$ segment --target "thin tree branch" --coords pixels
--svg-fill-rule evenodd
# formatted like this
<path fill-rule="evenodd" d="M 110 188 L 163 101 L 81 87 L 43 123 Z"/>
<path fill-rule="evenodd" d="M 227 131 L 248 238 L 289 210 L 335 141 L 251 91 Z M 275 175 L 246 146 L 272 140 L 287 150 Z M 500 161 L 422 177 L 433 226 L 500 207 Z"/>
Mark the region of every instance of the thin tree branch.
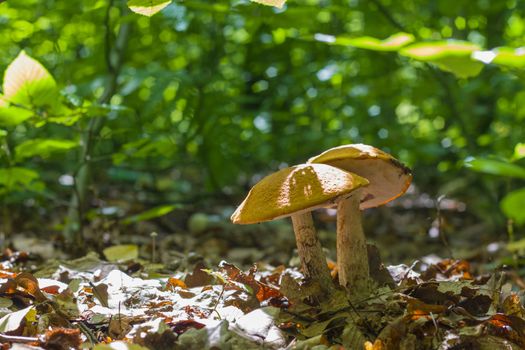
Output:
<path fill-rule="evenodd" d="M 81 163 L 75 178 L 74 190 L 71 197 L 67 221 L 64 227 L 63 233 L 67 243 L 74 247 L 81 247 L 83 239 L 82 234 L 82 221 L 90 182 L 92 158 L 97 139 L 104 124 L 105 120 L 102 116 L 90 120 L 87 130 L 82 138 L 82 148 Z M 104 38 L 104 52 L 108 75 L 107 84 L 103 93 L 98 101 L 101 104 L 108 103 L 117 90 L 117 82 L 122 65 L 129 35 L 131 28 L 130 22 L 126 22 L 121 25 L 117 37 L 113 43 L 111 34 L 112 30 L 111 23 L 110 12 L 114 4 L 114 0 L 110 0 L 104 20 L 105 33 Z"/>
<path fill-rule="evenodd" d="M 401 23 L 397 21 L 384 5 L 379 1 L 381 0 L 370 0 L 377 8 L 386 19 L 395 27 L 400 30 L 404 32 L 408 32 L 408 31 Z"/>

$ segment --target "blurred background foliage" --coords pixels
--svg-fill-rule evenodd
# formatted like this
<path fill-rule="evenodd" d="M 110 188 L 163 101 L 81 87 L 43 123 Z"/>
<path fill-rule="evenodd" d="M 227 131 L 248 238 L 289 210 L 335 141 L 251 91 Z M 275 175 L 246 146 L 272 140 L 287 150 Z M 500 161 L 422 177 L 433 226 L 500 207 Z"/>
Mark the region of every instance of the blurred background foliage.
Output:
<path fill-rule="evenodd" d="M 510 65 L 485 64 L 471 77 L 463 77 L 407 54 L 361 49 L 345 43 L 345 39 L 367 36 L 382 39 L 403 31 L 417 42 L 464 40 L 484 51 L 500 47 L 519 48 L 525 45 L 525 0 L 405 0 L 319 0 L 289 1 L 282 10 L 245 1 L 175 1 L 153 17 L 144 17 L 130 11 L 123 0 L 69 1 L 9 0 L 0 4 L 0 71 L 4 71 L 22 50 L 42 64 L 56 80 L 68 120 L 52 120 L 52 112 L 39 108 L 28 121 L 0 124 L 0 197 L 3 204 L 3 231 L 22 230 L 13 223 L 49 218 L 39 230 L 61 229 L 78 174 L 87 161 L 92 169 L 86 189 L 89 199 L 83 214 L 89 219 L 98 214 L 128 216 L 159 205 L 163 214 L 176 203 L 196 211 L 210 210 L 210 203 L 236 205 L 254 181 L 286 164 L 298 164 L 330 147 L 348 143 L 366 143 L 390 152 L 413 169 L 416 189 L 434 199 L 443 195 L 465 203 L 468 213 L 504 237 L 507 223 L 499 204 L 504 196 L 523 188 L 525 176 L 511 176 L 505 165 L 523 169 L 525 116 L 524 63 L 519 51 L 513 51 Z M 24 155 L 16 157 L 17 146 L 33 140 L 68 140 L 67 146 L 27 153 L 38 145 L 26 143 Z M 508 201 L 506 214 L 520 223 L 525 194 Z M 459 70 L 474 68 L 481 63 L 470 59 L 461 63 Z M 94 140 L 86 156 L 86 133 Z M 25 169 L 15 175 L 6 175 L 14 167 Z M 92 134 L 94 119 L 103 120 Z M 8 176 L 18 178 L 15 186 Z M 108 90 L 113 78 L 117 84 Z"/>

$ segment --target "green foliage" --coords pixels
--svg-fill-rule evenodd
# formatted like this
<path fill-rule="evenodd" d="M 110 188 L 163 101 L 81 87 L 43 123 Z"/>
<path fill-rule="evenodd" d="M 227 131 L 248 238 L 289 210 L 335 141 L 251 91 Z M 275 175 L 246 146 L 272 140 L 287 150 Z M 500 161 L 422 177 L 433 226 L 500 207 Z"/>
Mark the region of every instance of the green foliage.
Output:
<path fill-rule="evenodd" d="M 45 158 L 49 157 L 52 153 L 59 152 L 64 152 L 78 146 L 76 142 L 68 140 L 52 139 L 33 139 L 31 140 L 27 140 L 21 143 L 15 147 L 15 160 L 19 161 L 36 156 L 39 156 Z"/>
<path fill-rule="evenodd" d="M 12 127 L 18 125 L 23 122 L 30 118 L 34 115 L 34 111 L 27 109 L 13 106 L 5 107 L 0 106 L 0 126 L 7 127 Z"/>
<path fill-rule="evenodd" d="M 56 101 L 58 89 L 53 78 L 43 66 L 37 61 L 29 56 L 22 50 L 14 61 L 8 66 L 4 74 L 3 85 L 3 100 L 14 105 L 21 105 L 27 108 L 34 107 L 39 107 L 49 105 L 53 105 Z"/>
<path fill-rule="evenodd" d="M 152 219 L 163 216 L 171 212 L 176 209 L 182 206 L 176 204 L 174 205 L 165 205 L 156 207 L 148 210 L 139 214 L 128 217 L 121 221 L 125 225 L 133 223 L 144 221 Z"/>
<path fill-rule="evenodd" d="M 469 158 L 465 163 L 465 166 L 475 171 L 502 177 L 508 177 L 521 179 L 525 179 L 525 167 L 512 163 L 524 157 L 523 143 L 518 143 L 515 147 L 514 153 L 512 157 L 512 161 L 497 160 L 480 158 L 480 159 Z M 519 225 L 525 224 L 525 211 L 523 207 L 525 204 L 525 187 L 520 189 L 509 192 L 501 201 L 500 206 L 504 214 L 509 218 L 513 220 Z"/>
<path fill-rule="evenodd" d="M 503 161 L 490 159 L 478 158 L 479 159 L 473 158 L 466 160 L 465 166 L 479 172 L 505 177 L 505 176 L 518 178 L 525 179 L 525 168 L 511 163 L 507 161 Z"/>
<path fill-rule="evenodd" d="M 336 43 L 355 47 L 360 48 L 378 51 L 396 51 L 405 46 L 413 42 L 415 39 L 413 35 L 405 33 L 397 33 L 383 40 L 379 40 L 368 36 L 355 38 L 351 39 L 339 38 L 336 39 Z"/>
<path fill-rule="evenodd" d="M 127 245 L 120 245 L 108 247 L 103 250 L 104 255 L 108 261 L 113 262 L 120 262 L 132 260 L 137 259 L 139 255 L 139 251 L 138 246 L 133 244 Z"/>
<path fill-rule="evenodd" d="M 0 167 L 5 175 L 11 168 L 32 171 L 29 182 L 16 177 L 16 186 L 2 187 L 1 200 L 16 210 L 39 189 L 55 199 L 40 202 L 48 212 L 56 212 L 73 191 L 71 185 L 61 185 L 60 178 L 75 175 L 89 163 L 93 183 L 87 196 L 102 199 L 88 203 L 106 203 L 126 190 L 155 207 L 160 203 L 191 202 L 193 198 L 227 194 L 230 203 L 256 178 L 285 164 L 299 163 L 322 150 L 342 143 L 363 142 L 388 150 L 414 169 L 416 186 L 433 197 L 446 193 L 463 201 L 481 218 L 501 223 L 496 204 L 507 194 L 523 187 L 523 177 L 508 178 L 508 166 L 476 164 L 480 160 L 512 159 L 510 174 L 522 173 L 521 151 L 512 152 L 525 133 L 525 100 L 521 46 L 525 45 L 524 1 L 439 1 L 433 4 L 416 0 L 399 2 L 373 1 L 329 1 L 288 2 L 280 10 L 242 0 L 169 2 L 156 0 L 120 2 L 89 1 L 52 3 L 33 0 L 22 2 L 7 1 L 0 4 L 0 44 L 0 70 L 6 71 L 0 101 Z M 463 159 L 476 155 L 474 167 L 493 169 L 502 179 L 464 170 Z M 72 147 L 41 146 L 42 150 L 31 150 L 31 140 L 62 140 Z M 89 146 L 84 142 L 96 120 L 102 124 Z M 122 63 L 114 49 L 123 42 Z M 120 30 L 129 25 L 131 34 L 126 38 Z M 488 195 L 495 197 L 490 201 L 475 200 Z M 126 4 L 147 16 L 137 15 Z M 115 93 L 104 96 L 110 86 Z M 13 70 L 22 59 L 27 63 Z"/>
<path fill-rule="evenodd" d="M 251 0 L 251 1 L 262 4 L 270 6 L 273 6 L 278 8 L 282 8 L 284 5 L 286 1 L 287 0 Z"/>
<path fill-rule="evenodd" d="M 383 40 L 367 36 L 359 37 L 336 36 L 321 34 L 316 34 L 313 38 L 318 41 L 327 43 L 331 45 L 349 46 L 376 51 L 397 51 L 403 47 L 413 42 L 415 39 L 413 35 L 406 33 L 396 33 Z"/>
<path fill-rule="evenodd" d="M 24 168 L 18 167 L 13 167 L 5 169 L 0 168 L 0 196 L 5 195 L 12 192 L 19 191 L 31 191 L 38 192 L 43 190 L 44 186 L 39 180 L 39 174 L 35 171 L 31 169 Z"/>
<path fill-rule="evenodd" d="M 501 207 L 506 216 L 512 219 L 519 225 L 525 224 L 525 212 L 524 208 L 525 200 L 525 188 L 511 192 L 504 197 L 501 203 Z"/>
<path fill-rule="evenodd" d="M 456 41 L 448 41 L 444 42 L 440 42 L 420 43 L 409 46 L 400 51 L 400 54 L 409 57 L 413 59 L 436 64 L 439 68 L 453 73 L 459 77 L 466 78 L 475 76 L 479 74 L 483 68 L 483 64 L 475 61 L 470 57 L 473 53 L 480 50 L 480 46 L 471 43 Z"/>

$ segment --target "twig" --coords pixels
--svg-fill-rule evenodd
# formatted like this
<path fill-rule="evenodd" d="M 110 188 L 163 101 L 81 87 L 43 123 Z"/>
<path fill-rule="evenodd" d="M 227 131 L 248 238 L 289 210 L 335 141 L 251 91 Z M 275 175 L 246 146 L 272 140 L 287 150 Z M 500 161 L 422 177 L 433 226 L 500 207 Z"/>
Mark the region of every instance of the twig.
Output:
<path fill-rule="evenodd" d="M 441 202 L 445 197 L 445 195 L 440 195 L 442 196 L 439 196 L 436 202 L 436 206 L 437 212 L 436 214 L 437 218 L 437 224 L 438 234 L 443 244 L 448 252 L 450 257 L 454 259 L 452 251 L 448 242 L 448 239 L 445 232 L 442 229 L 442 217 L 441 206 Z"/>
<path fill-rule="evenodd" d="M 225 289 L 226 284 L 223 284 L 222 287 L 222 289 L 213 308 L 210 312 L 210 315 L 215 312 L 218 316 L 220 321 L 222 318 L 217 309 L 218 305 L 223 296 Z"/>
<path fill-rule="evenodd" d="M 10 335 L 0 334 L 0 341 L 5 342 L 25 343 L 39 342 L 38 341 L 40 340 L 38 338 L 34 337 L 14 336 Z"/>
<path fill-rule="evenodd" d="M 380 1 L 381 0 L 371 0 L 371 1 L 383 15 L 393 26 L 404 32 L 408 32 L 404 26 L 393 17 L 393 16 L 388 10 Z"/>

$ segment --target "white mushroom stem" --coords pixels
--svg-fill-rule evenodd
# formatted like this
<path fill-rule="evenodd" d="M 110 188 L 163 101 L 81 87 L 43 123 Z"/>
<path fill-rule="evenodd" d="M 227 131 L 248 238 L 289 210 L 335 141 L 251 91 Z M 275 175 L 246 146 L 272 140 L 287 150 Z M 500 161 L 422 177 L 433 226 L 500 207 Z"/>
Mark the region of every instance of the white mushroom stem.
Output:
<path fill-rule="evenodd" d="M 328 293 L 333 289 L 332 280 L 325 256 L 314 226 L 311 212 L 308 212 L 291 215 L 298 251 L 305 277 L 313 281 L 318 281 L 322 290 Z"/>
<path fill-rule="evenodd" d="M 359 208 L 361 195 L 361 188 L 352 193 L 351 197 L 338 202 L 337 215 L 337 260 L 339 280 L 340 285 L 352 291 L 352 294 L 357 295 L 367 291 L 369 284 L 369 270 L 366 241 L 361 222 L 361 213 Z"/>

